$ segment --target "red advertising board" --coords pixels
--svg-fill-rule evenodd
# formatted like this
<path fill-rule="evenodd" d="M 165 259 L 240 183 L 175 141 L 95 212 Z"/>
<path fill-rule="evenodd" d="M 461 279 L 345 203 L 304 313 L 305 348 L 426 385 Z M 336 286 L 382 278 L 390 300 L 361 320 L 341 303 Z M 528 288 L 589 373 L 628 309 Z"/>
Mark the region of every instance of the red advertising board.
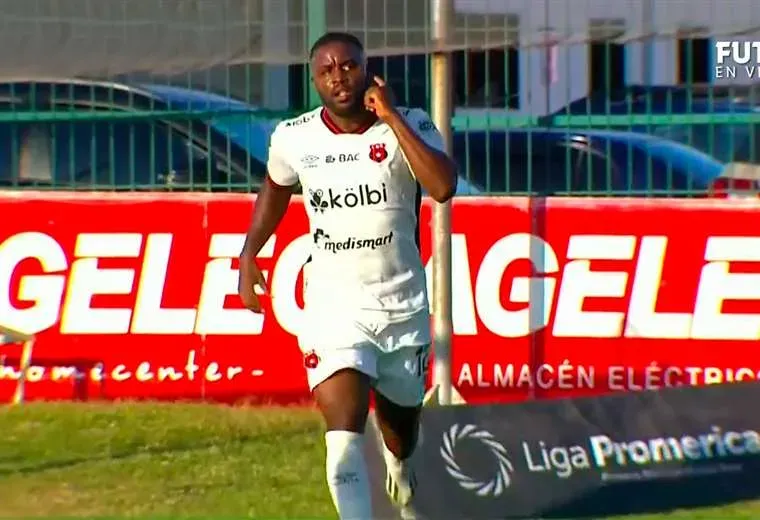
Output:
<path fill-rule="evenodd" d="M 591 199 L 461 198 L 453 204 L 453 381 L 468 402 L 501 401 L 755 379 L 760 372 L 760 211 L 757 201 Z M 26 389 L 27 399 L 132 398 L 295 401 L 308 397 L 302 358 L 294 336 L 301 316 L 300 269 L 307 256 L 310 239 L 301 200 L 296 200 L 278 231 L 259 256 L 271 286 L 263 317 L 242 309 L 236 297 L 237 259 L 255 198 L 233 195 L 6 193 L 0 195 L 0 324 L 38 335 Z M 8 400 L 16 386 L 19 346 L 0 346 L 0 399 Z M 431 204 L 424 204 L 422 216 L 423 257 L 429 266 Z"/>

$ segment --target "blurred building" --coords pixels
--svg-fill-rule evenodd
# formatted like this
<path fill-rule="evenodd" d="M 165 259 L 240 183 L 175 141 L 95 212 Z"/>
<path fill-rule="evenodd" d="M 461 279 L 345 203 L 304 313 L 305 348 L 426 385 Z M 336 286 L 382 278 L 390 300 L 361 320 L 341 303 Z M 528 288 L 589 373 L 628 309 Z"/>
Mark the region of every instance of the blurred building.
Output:
<path fill-rule="evenodd" d="M 589 93 L 630 84 L 713 83 L 715 39 L 760 39 L 760 32 L 738 36 L 727 35 L 760 26 L 760 10 L 755 0 L 455 0 L 454 42 L 472 48 L 454 53 L 456 105 L 471 110 L 505 108 L 522 113 L 543 114 Z M 321 32 L 319 25 L 328 30 L 348 30 L 364 37 L 369 48 L 382 46 L 402 49 L 424 39 L 429 19 L 426 0 L 309 0 L 309 14 L 298 3 L 264 0 L 264 9 L 269 21 L 269 46 L 304 44 L 295 34 L 304 22 L 312 33 Z M 423 55 L 406 54 L 385 58 L 371 58 L 370 67 L 385 75 L 403 100 L 411 104 L 425 104 L 427 88 L 426 61 Z M 308 80 L 305 66 L 265 66 L 261 103 L 273 108 L 297 107 L 307 100 Z M 499 40 L 512 42 L 510 46 L 486 50 L 481 48 Z M 753 79 L 738 77 L 717 82 L 749 83 Z M 534 45 L 553 39 L 560 43 L 550 47 Z"/>

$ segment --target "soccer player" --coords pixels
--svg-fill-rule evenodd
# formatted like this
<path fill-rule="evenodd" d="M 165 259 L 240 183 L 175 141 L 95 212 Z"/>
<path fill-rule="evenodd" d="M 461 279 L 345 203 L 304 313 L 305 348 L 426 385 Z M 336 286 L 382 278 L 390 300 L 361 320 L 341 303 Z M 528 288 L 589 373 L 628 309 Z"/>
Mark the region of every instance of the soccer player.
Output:
<path fill-rule="evenodd" d="M 384 442 L 387 492 L 405 518 L 414 517 L 410 502 L 417 481 L 408 460 L 417 443 L 419 419 L 431 341 L 429 311 L 425 274 L 419 251 L 419 213 L 422 187 L 436 202 L 448 201 L 456 191 L 457 167 L 443 151 L 442 138 L 424 111 L 394 106 L 391 90 L 380 77 L 368 73 L 362 43 L 349 33 L 327 33 L 314 43 L 310 53 L 312 80 L 324 106 L 278 124 L 270 139 L 267 180 L 259 193 L 240 260 L 239 294 L 246 308 L 261 313 L 261 305 L 254 286 L 267 290 L 265 281 L 254 260 L 284 215 L 294 188 L 300 181 L 313 240 L 311 255 L 304 268 L 304 321 L 298 335 L 310 387 L 326 424 L 326 472 L 329 491 L 341 519 L 368 520 L 372 518 L 369 482 L 362 446 L 371 392 L 374 392 L 377 419 Z"/>

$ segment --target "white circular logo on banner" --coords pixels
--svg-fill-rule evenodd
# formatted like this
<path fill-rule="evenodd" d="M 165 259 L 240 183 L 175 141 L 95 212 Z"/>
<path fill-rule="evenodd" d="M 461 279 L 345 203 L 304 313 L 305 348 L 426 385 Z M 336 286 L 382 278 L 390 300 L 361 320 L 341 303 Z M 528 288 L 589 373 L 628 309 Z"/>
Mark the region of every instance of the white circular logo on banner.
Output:
<path fill-rule="evenodd" d="M 507 452 L 504 446 L 494 438 L 493 434 L 474 425 L 470 424 L 463 426 L 455 423 L 443 436 L 440 453 L 446 465 L 446 470 L 458 483 L 463 488 L 474 492 L 480 497 L 500 497 L 511 484 L 510 474 L 514 472 L 512 464 L 507 457 Z M 464 439 L 476 439 L 480 441 L 486 446 L 497 461 L 497 473 L 487 480 L 476 480 L 463 472 L 455 457 L 457 443 Z"/>

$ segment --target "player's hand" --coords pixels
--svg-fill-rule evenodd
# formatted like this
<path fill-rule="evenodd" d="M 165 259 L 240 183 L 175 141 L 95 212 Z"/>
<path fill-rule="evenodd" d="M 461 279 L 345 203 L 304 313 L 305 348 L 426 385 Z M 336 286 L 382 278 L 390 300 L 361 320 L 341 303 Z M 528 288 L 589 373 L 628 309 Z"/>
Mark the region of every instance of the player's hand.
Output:
<path fill-rule="evenodd" d="M 262 309 L 258 294 L 255 293 L 257 287 L 266 294 L 268 290 L 264 275 L 253 260 L 249 264 L 240 266 L 239 274 L 238 293 L 243 305 L 248 309 L 255 313 L 262 313 Z"/>
<path fill-rule="evenodd" d="M 396 110 L 392 92 L 383 79 L 377 76 L 373 76 L 373 83 L 366 91 L 364 97 L 364 102 L 366 109 L 376 114 L 379 119 L 387 122 L 391 116 L 396 115 Z"/>

